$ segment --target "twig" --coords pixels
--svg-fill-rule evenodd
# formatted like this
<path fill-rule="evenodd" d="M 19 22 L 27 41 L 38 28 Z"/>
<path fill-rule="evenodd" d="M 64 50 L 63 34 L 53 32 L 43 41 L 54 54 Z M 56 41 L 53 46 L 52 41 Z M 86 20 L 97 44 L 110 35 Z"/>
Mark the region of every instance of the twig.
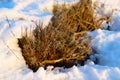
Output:
<path fill-rule="evenodd" d="M 7 44 L 7 48 L 9 48 L 12 53 L 18 58 L 16 59 L 19 59 L 20 61 L 19 57 L 18 57 L 17 56 L 12 49 L 10 49 L 10 48 Z"/>
<path fill-rule="evenodd" d="M 10 28 L 11 26 L 11 25 L 9 21 L 7 16 L 6 15 L 6 20 L 9 26 Z"/>
<path fill-rule="evenodd" d="M 15 36 L 15 35 L 12 30 L 11 33 L 13 36 L 14 38 Z"/>

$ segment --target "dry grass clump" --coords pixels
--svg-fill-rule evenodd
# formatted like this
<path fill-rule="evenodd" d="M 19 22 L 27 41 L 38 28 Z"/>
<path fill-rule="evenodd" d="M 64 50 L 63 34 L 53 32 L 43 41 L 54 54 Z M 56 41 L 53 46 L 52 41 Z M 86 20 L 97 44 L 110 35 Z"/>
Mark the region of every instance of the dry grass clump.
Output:
<path fill-rule="evenodd" d="M 90 56 L 88 56 L 91 52 L 91 46 L 90 42 L 91 42 L 90 38 L 87 34 L 86 32 L 77 33 L 73 34 L 68 32 L 65 32 L 53 29 L 53 27 L 51 26 L 47 26 L 47 27 L 43 29 L 40 27 L 42 26 L 38 27 L 33 31 L 34 36 L 30 37 L 26 36 L 21 37 L 23 38 L 17 39 L 19 40 L 18 43 L 20 47 L 22 50 L 22 54 L 25 60 L 28 67 L 34 71 L 35 71 L 41 66 L 45 68 L 49 65 L 51 65 L 59 67 L 67 67 L 67 68 L 72 66 L 75 65 L 79 64 L 83 65 L 85 60 Z"/>
<path fill-rule="evenodd" d="M 94 15 L 94 10 L 92 4 L 92 0 L 81 0 L 81 1 L 71 6 L 70 6 L 67 8 L 66 4 L 60 5 L 62 6 L 56 5 L 54 7 L 53 11 L 54 17 L 53 15 L 52 22 L 54 23 L 52 23 L 54 27 L 58 27 L 61 26 L 60 28 L 62 27 L 74 32 L 89 31 L 95 30 L 96 29 L 100 27 L 98 21 L 96 24 L 94 16 L 95 14 Z"/>
<path fill-rule="evenodd" d="M 92 52 L 91 43 L 91 37 L 86 33 L 89 31 L 91 31 L 100 27 L 101 26 L 97 24 L 99 23 L 95 23 L 93 6 L 92 5 L 92 0 L 81 0 L 81 2 L 79 2 L 71 6 L 67 7 L 65 4 L 61 6 L 59 5 L 55 5 L 53 11 L 53 16 L 50 23 L 44 28 L 43 30 L 42 25 L 37 26 L 35 30 L 33 30 L 33 35 L 29 36 L 26 35 L 19 39 L 18 38 L 18 43 L 22 51 L 22 54 L 25 60 L 28 67 L 34 71 L 38 71 L 36 70 L 41 66 L 45 68 L 49 65 L 65 67 L 71 67 L 71 66 L 79 64 L 84 65 L 84 61 L 85 61 L 89 58 L 89 54 Z"/>

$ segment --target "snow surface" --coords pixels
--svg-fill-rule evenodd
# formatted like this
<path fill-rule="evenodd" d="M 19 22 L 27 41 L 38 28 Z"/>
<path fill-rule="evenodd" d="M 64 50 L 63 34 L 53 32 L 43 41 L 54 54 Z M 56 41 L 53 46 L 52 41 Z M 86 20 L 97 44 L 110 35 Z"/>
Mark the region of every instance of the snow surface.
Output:
<path fill-rule="evenodd" d="M 55 2 L 55 0 L 0 0 L 0 80 L 120 80 L 120 48 L 120 4 L 120 0 L 99 0 L 99 1 L 98 5 L 104 3 L 105 5 L 102 9 L 97 11 L 103 16 L 108 15 L 110 14 L 112 9 L 114 9 L 115 10 L 110 24 L 111 28 L 111 31 L 99 29 L 89 33 L 92 37 L 93 38 L 92 43 L 93 48 L 96 49 L 97 54 L 94 55 L 98 58 L 98 60 L 99 64 L 95 65 L 92 61 L 88 60 L 85 66 L 74 66 L 71 68 L 67 69 L 59 68 L 55 68 L 53 71 L 51 66 L 46 70 L 44 70 L 41 66 L 39 69 L 36 73 L 34 73 L 29 69 L 28 69 L 22 56 L 21 53 L 20 49 L 17 44 L 17 38 L 20 38 L 24 32 L 25 28 L 29 28 L 27 29 L 30 30 L 30 28 L 34 28 L 35 25 L 39 23 L 39 21 L 43 21 L 46 26 L 52 16 L 52 6 Z M 70 3 L 74 1 L 75 0 L 64 0 L 69 3 Z M 56 0 L 56 2 L 58 2 L 62 3 L 62 0 Z M 93 0 L 94 2 L 97 0 Z M 103 26 L 107 26 L 109 25 L 105 25 Z"/>

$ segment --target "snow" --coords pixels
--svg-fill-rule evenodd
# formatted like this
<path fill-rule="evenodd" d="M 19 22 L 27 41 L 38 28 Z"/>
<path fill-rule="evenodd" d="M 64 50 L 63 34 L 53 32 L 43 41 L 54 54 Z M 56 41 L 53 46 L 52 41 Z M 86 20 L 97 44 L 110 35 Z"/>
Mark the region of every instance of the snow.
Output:
<path fill-rule="evenodd" d="M 120 63 L 119 65 L 120 59 L 120 48 L 119 50 L 120 44 L 120 32 L 118 31 L 119 32 L 115 31 L 117 32 L 114 31 L 100 30 L 101 29 L 97 30 L 91 33 L 95 36 L 92 37 L 94 37 L 93 44 L 92 44 L 95 48 L 99 54 L 98 55 L 100 62 L 99 60 L 100 65 L 104 65 L 108 66 L 112 67 L 110 66 L 116 67 L 120 67 Z"/>
<path fill-rule="evenodd" d="M 38 71 L 34 73 L 33 74 L 32 70 L 28 69 L 23 58 L 21 54 L 21 51 L 17 44 L 17 38 L 20 38 L 24 32 L 25 27 L 29 29 L 28 33 L 30 33 L 30 29 L 35 27 L 35 24 L 39 24 L 39 20 L 40 21 L 44 22 L 44 25 L 47 25 L 52 15 L 51 10 L 52 12 L 52 5 L 54 5 L 55 1 L 55 0 L 0 0 L 0 80 L 120 80 L 120 48 L 120 4 L 120 0 L 99 0 L 99 4 L 103 4 L 104 2 L 105 6 L 102 9 L 97 11 L 101 14 L 101 16 L 109 15 L 113 9 L 115 10 L 110 25 L 111 26 L 110 31 L 106 30 L 103 30 L 99 29 L 89 33 L 92 37 L 92 47 L 97 50 L 95 51 L 97 52 L 94 56 L 98 58 L 98 64 L 94 64 L 94 62 L 90 60 L 86 61 L 86 62 L 85 66 L 72 66 L 74 67 L 68 69 L 60 68 L 56 68 L 52 71 L 53 66 L 49 66 L 47 70 L 44 70 L 44 68 L 40 67 Z M 74 0 L 65 0 L 68 3 L 70 3 L 74 1 Z M 63 4 L 62 0 L 56 0 L 58 2 Z M 97 0 L 93 0 L 94 2 Z M 75 0 L 75 1 L 79 1 L 77 0 Z M 106 26 L 108 25 L 103 25 Z"/>

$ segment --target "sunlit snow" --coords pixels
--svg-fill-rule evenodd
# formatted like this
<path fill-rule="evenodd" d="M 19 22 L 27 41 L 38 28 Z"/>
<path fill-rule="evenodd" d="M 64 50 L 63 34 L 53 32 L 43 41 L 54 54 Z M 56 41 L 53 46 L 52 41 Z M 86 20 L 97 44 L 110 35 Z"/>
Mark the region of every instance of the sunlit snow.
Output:
<path fill-rule="evenodd" d="M 99 62 L 96 66 L 92 61 L 88 60 L 85 65 L 86 66 L 73 66 L 72 68 L 66 69 L 60 68 L 56 68 L 53 70 L 51 70 L 52 66 L 51 66 L 46 70 L 43 69 L 45 68 L 40 67 L 38 71 L 35 73 L 32 72 L 32 70 L 28 69 L 22 56 L 21 53 L 20 49 L 17 44 L 17 38 L 20 38 L 24 32 L 24 28 L 28 28 L 29 31 L 31 26 L 33 29 L 35 26 L 35 22 L 39 23 L 39 21 L 42 21 L 46 26 L 52 16 L 52 7 L 56 2 L 63 3 L 62 0 L 11 0 L 0 0 L 0 80 L 120 80 L 120 48 L 120 0 L 97 0 L 100 4 L 105 4 L 103 9 L 97 11 L 101 14 L 101 16 L 109 15 L 111 12 L 111 10 L 115 10 L 110 25 L 111 26 L 110 31 L 106 30 L 103 30 L 99 29 L 89 33 L 92 37 L 92 45 L 95 50 L 96 48 L 97 53 L 95 56 L 98 58 Z M 70 3 L 74 1 L 79 1 L 77 0 L 64 0 L 69 3 Z M 105 26 L 109 26 L 107 25 L 102 25 Z M 92 0 L 95 2 L 96 0 Z"/>

